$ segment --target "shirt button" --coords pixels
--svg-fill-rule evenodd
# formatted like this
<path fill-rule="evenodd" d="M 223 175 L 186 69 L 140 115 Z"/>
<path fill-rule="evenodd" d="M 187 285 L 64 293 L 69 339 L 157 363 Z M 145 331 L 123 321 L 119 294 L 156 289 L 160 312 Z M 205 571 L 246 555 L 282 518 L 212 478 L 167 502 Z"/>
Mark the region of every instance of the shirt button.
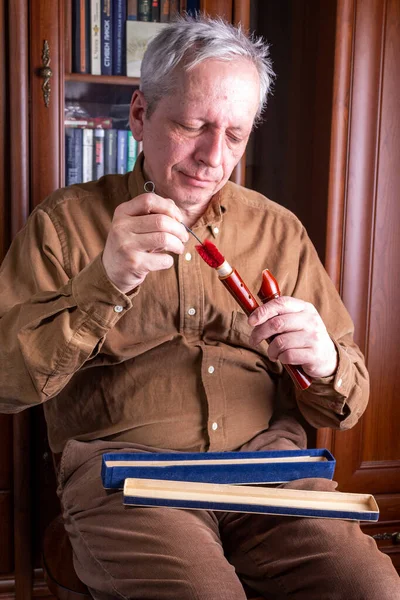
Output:
<path fill-rule="evenodd" d="M 187 252 L 185 255 L 185 259 L 186 261 L 190 261 L 192 258 L 192 257 L 191 253 Z"/>
<path fill-rule="evenodd" d="M 194 316 L 196 313 L 196 309 L 192 307 L 190 308 L 189 308 L 187 312 L 190 316 Z"/>
<path fill-rule="evenodd" d="M 116 313 L 120 313 L 124 310 L 123 306 L 119 305 L 115 305 L 117 306 L 114 306 L 114 310 Z"/>
<path fill-rule="evenodd" d="M 213 230 L 213 232 L 215 235 L 219 233 L 219 229 L 218 227 L 214 227 Z"/>
<path fill-rule="evenodd" d="M 209 366 L 208 369 L 208 373 L 212 374 L 213 373 L 214 373 L 215 368 L 213 367 L 215 366 Z"/>
<path fill-rule="evenodd" d="M 336 385 L 337 385 L 338 388 L 341 387 L 342 383 L 342 378 L 338 378 L 340 379 L 338 380 Z"/>
<path fill-rule="evenodd" d="M 212 425 L 212 430 L 215 431 L 218 429 L 218 424 L 215 422 L 213 422 Z"/>

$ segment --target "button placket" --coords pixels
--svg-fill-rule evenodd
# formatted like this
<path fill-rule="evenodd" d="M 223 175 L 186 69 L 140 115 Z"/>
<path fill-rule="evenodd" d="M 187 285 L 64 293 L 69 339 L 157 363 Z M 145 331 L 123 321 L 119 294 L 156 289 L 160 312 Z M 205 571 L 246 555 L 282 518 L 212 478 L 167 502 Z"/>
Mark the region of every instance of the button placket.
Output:
<path fill-rule="evenodd" d="M 223 424 L 226 411 L 226 400 L 224 387 L 220 376 L 221 372 L 222 358 L 221 349 L 214 346 L 202 346 L 202 380 L 207 399 L 208 409 L 208 421 L 207 425 L 209 437 L 209 451 L 221 451 L 225 449 L 227 443 L 225 430 Z"/>
<path fill-rule="evenodd" d="M 189 241 L 187 250 L 184 254 L 179 256 L 178 261 L 179 292 L 180 306 L 180 330 L 190 342 L 199 339 L 202 333 L 203 308 L 204 296 L 203 284 L 199 266 L 196 261 L 196 257 L 191 247 L 192 242 Z"/>

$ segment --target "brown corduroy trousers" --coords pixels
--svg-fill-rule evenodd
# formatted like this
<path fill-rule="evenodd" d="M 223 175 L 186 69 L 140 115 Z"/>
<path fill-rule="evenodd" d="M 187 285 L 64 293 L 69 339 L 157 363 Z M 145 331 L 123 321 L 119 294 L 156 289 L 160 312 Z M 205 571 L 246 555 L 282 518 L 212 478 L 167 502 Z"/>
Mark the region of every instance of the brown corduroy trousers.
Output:
<path fill-rule="evenodd" d="M 266 599 L 317 600 L 400 600 L 400 580 L 389 558 L 379 551 L 374 540 L 362 532 L 357 522 L 340 520 L 281 517 L 262 515 L 162 508 L 127 507 L 122 504 L 122 491 L 105 491 L 100 476 L 102 453 L 117 451 L 156 451 L 142 446 L 107 441 L 83 442 L 70 441 L 67 445 L 62 456 L 59 473 L 59 494 L 62 502 L 65 525 L 72 543 L 77 574 L 88 587 L 96 600 L 130 599 L 135 600 L 245 600 L 243 581 Z M 292 442 L 277 444 L 273 432 L 265 432 L 242 450 L 296 447 Z M 336 483 L 324 479 L 303 479 L 283 485 L 298 489 L 335 490 Z"/>

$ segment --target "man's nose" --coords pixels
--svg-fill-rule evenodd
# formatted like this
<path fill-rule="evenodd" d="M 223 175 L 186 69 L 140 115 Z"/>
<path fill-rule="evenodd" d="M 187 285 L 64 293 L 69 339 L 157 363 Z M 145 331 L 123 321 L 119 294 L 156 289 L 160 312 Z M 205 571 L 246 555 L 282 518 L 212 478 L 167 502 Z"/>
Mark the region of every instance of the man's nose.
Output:
<path fill-rule="evenodd" d="M 195 156 L 196 160 L 210 167 L 215 168 L 219 167 L 222 163 L 225 143 L 223 132 L 207 131 L 200 137 Z"/>

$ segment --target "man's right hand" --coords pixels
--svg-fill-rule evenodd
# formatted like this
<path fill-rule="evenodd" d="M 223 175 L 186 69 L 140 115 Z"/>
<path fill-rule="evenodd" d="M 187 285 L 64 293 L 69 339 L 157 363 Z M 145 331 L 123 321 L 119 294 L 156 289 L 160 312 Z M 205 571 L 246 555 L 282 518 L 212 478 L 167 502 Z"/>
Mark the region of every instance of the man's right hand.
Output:
<path fill-rule="evenodd" d="M 184 244 L 189 238 L 187 231 L 182 224 L 183 215 L 172 199 L 163 198 L 153 193 L 145 193 L 116 207 L 104 250 L 102 260 L 107 275 L 114 285 L 123 293 L 128 293 L 142 283 L 150 271 L 156 271 L 170 268 L 173 264 L 173 258 L 168 252 L 179 254 L 184 252 Z"/>

